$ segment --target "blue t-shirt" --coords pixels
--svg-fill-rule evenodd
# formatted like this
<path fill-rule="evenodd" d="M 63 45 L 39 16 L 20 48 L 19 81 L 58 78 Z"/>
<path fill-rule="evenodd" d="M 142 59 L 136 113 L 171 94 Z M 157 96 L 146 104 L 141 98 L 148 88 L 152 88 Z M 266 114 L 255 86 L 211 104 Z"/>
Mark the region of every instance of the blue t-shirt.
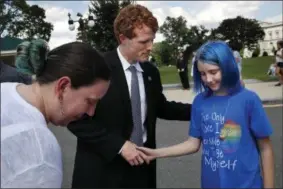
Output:
<path fill-rule="evenodd" d="M 196 138 L 200 138 L 202 142 L 202 163 L 201 184 L 202 188 L 262 188 L 263 185 L 260 170 L 260 158 L 256 143 L 255 138 L 267 137 L 271 135 L 272 131 L 271 125 L 264 110 L 260 99 L 257 94 L 247 89 L 242 88 L 241 91 L 230 96 L 206 96 L 202 93 L 196 96 L 192 106 L 192 111 L 189 135 Z"/>

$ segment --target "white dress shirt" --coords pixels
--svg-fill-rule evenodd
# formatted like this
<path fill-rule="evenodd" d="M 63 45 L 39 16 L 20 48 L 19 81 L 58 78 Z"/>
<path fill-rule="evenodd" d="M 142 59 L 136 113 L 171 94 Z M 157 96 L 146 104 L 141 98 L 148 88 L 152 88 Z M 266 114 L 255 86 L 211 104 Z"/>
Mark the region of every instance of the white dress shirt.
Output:
<path fill-rule="evenodd" d="M 146 107 L 146 97 L 144 84 L 143 77 L 142 73 L 143 71 L 139 63 L 138 62 L 133 65 L 136 67 L 138 80 L 139 84 L 140 97 L 141 103 L 141 115 L 143 126 L 142 131 L 143 129 L 143 142 L 146 142 L 147 139 L 147 135 L 146 130 L 144 125 L 145 119 L 147 105 Z M 125 75 L 128 87 L 129 93 L 130 97 L 131 95 L 131 71 L 128 69 L 131 65 L 123 56 L 120 51 L 118 46 L 117 51 L 118 55 L 122 65 Z"/>

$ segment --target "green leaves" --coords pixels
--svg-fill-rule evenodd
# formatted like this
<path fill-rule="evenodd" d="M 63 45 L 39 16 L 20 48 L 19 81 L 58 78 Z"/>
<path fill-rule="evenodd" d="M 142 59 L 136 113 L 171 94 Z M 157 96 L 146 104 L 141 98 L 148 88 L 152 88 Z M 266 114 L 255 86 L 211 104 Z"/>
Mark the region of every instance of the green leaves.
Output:
<path fill-rule="evenodd" d="M 223 36 L 222 40 L 230 40 L 229 44 L 231 44 L 234 48 L 238 48 L 235 50 L 240 50 L 246 46 L 249 48 L 255 48 L 258 41 L 263 39 L 265 34 L 263 30 L 257 20 L 253 19 L 250 19 L 239 16 L 235 17 L 237 18 L 232 18 L 226 19 L 222 21 L 218 28 L 216 28 L 215 33 L 221 34 Z"/>
<path fill-rule="evenodd" d="M 208 40 L 208 32 L 210 31 L 203 26 L 202 25 L 198 26 L 192 26 L 189 28 L 186 26 L 187 22 L 185 18 L 181 16 L 180 16 L 176 18 L 171 17 L 167 17 L 164 23 L 160 28 L 160 32 L 164 35 L 166 43 L 171 46 L 171 53 L 166 55 L 171 57 L 169 57 L 169 59 L 173 59 L 175 63 L 178 55 L 178 51 L 184 52 L 183 57 L 187 62 L 193 51 L 200 47 L 200 46 Z M 189 46 L 185 49 L 184 48 L 185 46 Z"/>
<path fill-rule="evenodd" d="M 6 35 L 13 37 L 23 38 L 26 39 L 41 38 L 47 41 L 50 39 L 53 28 L 52 24 L 43 20 L 46 18 L 45 14 L 45 10 L 37 5 L 29 6 L 25 0 L 17 1 L 18 0 L 12 1 L 6 1 L 0 0 L 0 22 L 1 20 L 0 32 L 1 36 L 5 34 Z"/>
<path fill-rule="evenodd" d="M 89 7 L 89 13 L 94 16 L 94 18 L 95 24 L 93 28 L 90 28 L 86 27 L 85 30 L 87 38 L 87 42 L 91 44 L 93 46 L 98 50 L 102 52 L 110 51 L 111 50 L 115 49 L 118 45 L 114 32 L 113 24 L 115 19 L 118 14 L 119 10 L 129 4 L 131 4 L 135 1 L 129 0 L 125 1 L 113 0 L 91 0 L 91 4 Z M 82 31 L 78 31 L 77 39 L 82 39 Z"/>

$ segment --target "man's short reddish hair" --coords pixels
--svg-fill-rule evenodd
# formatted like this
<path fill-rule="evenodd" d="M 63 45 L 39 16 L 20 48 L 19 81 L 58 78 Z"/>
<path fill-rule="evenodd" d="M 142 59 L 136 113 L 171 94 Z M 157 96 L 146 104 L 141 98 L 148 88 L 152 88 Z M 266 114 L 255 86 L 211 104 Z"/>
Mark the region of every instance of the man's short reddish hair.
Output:
<path fill-rule="evenodd" d="M 157 19 L 153 16 L 152 12 L 147 9 L 146 7 L 136 4 L 136 5 L 131 4 L 121 9 L 116 18 L 114 22 L 114 32 L 117 40 L 120 42 L 119 37 L 120 33 L 124 35 L 130 39 L 134 37 L 135 37 L 134 29 L 138 27 L 142 27 L 143 24 L 152 29 L 153 32 L 156 33 L 158 29 L 158 24 Z"/>

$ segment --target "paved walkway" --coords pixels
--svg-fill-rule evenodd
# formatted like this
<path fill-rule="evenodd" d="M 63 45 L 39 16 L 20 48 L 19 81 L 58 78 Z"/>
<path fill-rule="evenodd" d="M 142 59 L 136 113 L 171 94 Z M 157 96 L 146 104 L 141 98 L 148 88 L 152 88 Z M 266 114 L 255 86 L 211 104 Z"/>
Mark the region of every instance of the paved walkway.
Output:
<path fill-rule="evenodd" d="M 281 87 L 277 87 L 273 86 L 278 82 L 250 82 L 245 84 L 246 88 L 247 88 L 257 93 L 264 103 L 282 103 L 283 99 L 282 95 L 283 91 L 282 85 Z M 192 90 L 183 90 L 175 85 L 175 87 L 174 88 L 164 87 L 164 91 L 163 91 L 168 100 L 173 100 L 182 102 L 187 103 L 192 103 L 193 99 L 194 99 L 195 95 Z"/>

